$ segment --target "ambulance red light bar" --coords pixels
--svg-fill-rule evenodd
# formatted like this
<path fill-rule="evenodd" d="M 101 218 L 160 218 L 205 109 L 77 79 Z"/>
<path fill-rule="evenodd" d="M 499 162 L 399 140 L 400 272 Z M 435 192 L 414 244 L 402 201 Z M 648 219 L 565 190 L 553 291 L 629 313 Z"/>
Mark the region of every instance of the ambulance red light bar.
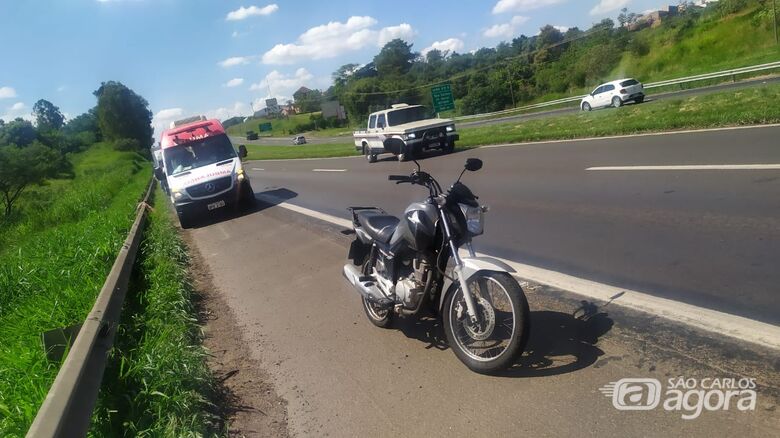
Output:
<path fill-rule="evenodd" d="M 213 119 L 211 120 L 194 122 L 189 124 L 164 131 L 161 140 L 161 147 L 166 148 L 218 135 L 225 133 L 224 129 L 218 120 Z"/>

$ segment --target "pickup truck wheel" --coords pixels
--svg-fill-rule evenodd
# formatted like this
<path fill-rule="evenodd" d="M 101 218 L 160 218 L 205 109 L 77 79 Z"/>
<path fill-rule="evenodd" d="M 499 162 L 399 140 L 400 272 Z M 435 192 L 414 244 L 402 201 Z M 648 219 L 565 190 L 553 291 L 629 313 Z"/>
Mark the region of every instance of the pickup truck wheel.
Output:
<path fill-rule="evenodd" d="M 364 155 L 366 159 L 369 163 L 373 163 L 377 161 L 377 154 L 372 154 L 370 150 L 371 149 L 364 145 L 363 148 Z"/>

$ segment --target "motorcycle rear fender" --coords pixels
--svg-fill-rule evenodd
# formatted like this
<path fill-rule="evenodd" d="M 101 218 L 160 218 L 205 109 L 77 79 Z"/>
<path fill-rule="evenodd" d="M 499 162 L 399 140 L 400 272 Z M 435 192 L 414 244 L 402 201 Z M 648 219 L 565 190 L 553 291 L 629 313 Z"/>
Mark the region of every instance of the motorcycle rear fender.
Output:
<path fill-rule="evenodd" d="M 481 272 L 488 271 L 510 273 L 516 272 L 511 266 L 500 260 L 490 257 L 462 257 L 461 260 L 463 264 L 462 272 L 465 277 L 467 282 L 473 277 Z M 440 295 L 439 309 L 442 310 L 445 298 L 451 292 L 450 289 L 455 289 L 459 286 L 457 282 L 453 283 L 449 278 L 445 278 L 442 289 L 445 292 Z"/>

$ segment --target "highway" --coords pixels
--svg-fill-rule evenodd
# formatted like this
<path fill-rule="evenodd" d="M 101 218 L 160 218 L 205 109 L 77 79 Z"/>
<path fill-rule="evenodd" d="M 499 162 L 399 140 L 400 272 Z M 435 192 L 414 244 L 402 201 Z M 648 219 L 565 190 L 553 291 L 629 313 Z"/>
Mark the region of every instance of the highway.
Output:
<path fill-rule="evenodd" d="M 457 176 L 466 157 L 479 157 L 486 163 L 482 171 L 464 176 L 464 180 L 491 209 L 487 216 L 486 234 L 476 241 L 478 251 L 591 280 L 775 324 L 780 323 L 780 171 L 776 168 L 718 169 L 586 170 L 598 166 L 644 166 L 780 164 L 779 127 L 744 129 L 484 148 L 421 160 L 421 166 L 447 185 Z M 347 219 L 349 205 L 377 205 L 398 216 L 409 202 L 426 196 L 420 187 L 396 186 L 386 180 L 388 174 L 409 173 L 415 165 L 389 159 L 370 165 L 361 158 L 252 162 L 247 164 L 256 192 L 278 191 L 291 203 Z"/>
<path fill-rule="evenodd" d="M 340 275 L 351 237 L 343 229 L 270 203 L 260 202 L 254 210 L 243 215 L 218 215 L 185 232 L 197 260 L 196 275 L 210 277 L 209 294 L 221 297 L 208 309 L 209 321 L 235 321 L 230 329 L 212 333 L 208 322 L 205 331 L 216 357 L 220 360 L 227 384 L 243 394 L 238 414 L 245 420 L 231 426 L 231 436 L 267 436 L 285 426 L 290 436 L 463 437 L 486 436 L 773 436 L 780 426 L 777 414 L 780 386 L 776 351 L 727 342 L 717 334 L 703 333 L 647 315 L 631 312 L 602 301 L 583 301 L 560 290 L 523 283 L 531 310 L 531 333 L 526 352 L 517 364 L 499 376 L 482 376 L 469 371 L 448 348 L 436 318 L 400 319 L 389 331 L 375 327 L 365 318 L 358 295 Z M 657 379 L 667 389 L 669 379 L 755 378 L 757 398 L 754 409 L 739 411 L 733 401 L 729 410 L 702 411 L 697 419 L 685 420 L 681 416 L 694 414 L 699 398 L 694 394 L 687 403 L 691 408 L 668 410 L 661 405 L 644 411 L 622 412 L 600 389 L 623 378 Z M 256 189 L 259 198 L 292 196 L 285 188 Z M 266 422 L 265 418 L 277 418 L 268 402 L 283 406 L 285 425 Z M 225 353 L 234 342 L 242 349 Z"/>
<path fill-rule="evenodd" d="M 766 85 L 780 82 L 780 76 L 752 79 L 736 82 L 729 82 L 711 86 L 658 93 L 648 90 L 648 97 L 644 104 L 651 104 L 655 101 L 661 101 L 667 99 L 709 94 L 711 93 Z M 570 104 L 566 107 L 549 110 L 537 111 L 485 119 L 456 122 L 459 128 L 486 126 L 552 117 L 580 112 L 577 104 Z M 248 140 L 244 137 L 230 136 L 231 140 L 236 144 L 275 145 L 292 145 L 292 134 L 288 137 L 262 137 L 257 140 Z M 309 133 L 306 140 L 311 144 L 335 144 L 352 143 L 352 136 L 332 136 L 328 137 L 318 136 L 314 133 Z"/>

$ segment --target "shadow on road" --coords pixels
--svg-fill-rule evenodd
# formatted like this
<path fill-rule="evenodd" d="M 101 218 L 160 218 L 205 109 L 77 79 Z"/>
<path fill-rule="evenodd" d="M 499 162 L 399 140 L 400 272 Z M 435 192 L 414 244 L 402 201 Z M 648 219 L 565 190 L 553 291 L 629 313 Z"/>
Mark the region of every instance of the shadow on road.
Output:
<path fill-rule="evenodd" d="M 296 192 L 283 188 L 272 189 L 261 192 L 255 192 L 255 202 L 250 206 L 243 208 L 237 206 L 220 209 L 210 214 L 205 212 L 201 216 L 194 219 L 190 228 L 194 229 L 208 226 L 225 221 L 239 218 L 245 216 L 251 215 L 275 206 L 281 203 L 298 196 Z"/>
<path fill-rule="evenodd" d="M 524 353 L 516 365 L 496 375 L 503 377 L 542 377 L 570 373 L 593 365 L 604 353 L 597 345 L 599 338 L 611 330 L 614 321 L 594 303 L 583 301 L 580 308 L 570 314 L 554 311 L 531 311 L 531 331 L 529 340 Z M 395 327 L 408 337 L 427 343 L 426 348 L 449 349 L 438 318 L 426 317 L 418 319 L 398 319 Z"/>

